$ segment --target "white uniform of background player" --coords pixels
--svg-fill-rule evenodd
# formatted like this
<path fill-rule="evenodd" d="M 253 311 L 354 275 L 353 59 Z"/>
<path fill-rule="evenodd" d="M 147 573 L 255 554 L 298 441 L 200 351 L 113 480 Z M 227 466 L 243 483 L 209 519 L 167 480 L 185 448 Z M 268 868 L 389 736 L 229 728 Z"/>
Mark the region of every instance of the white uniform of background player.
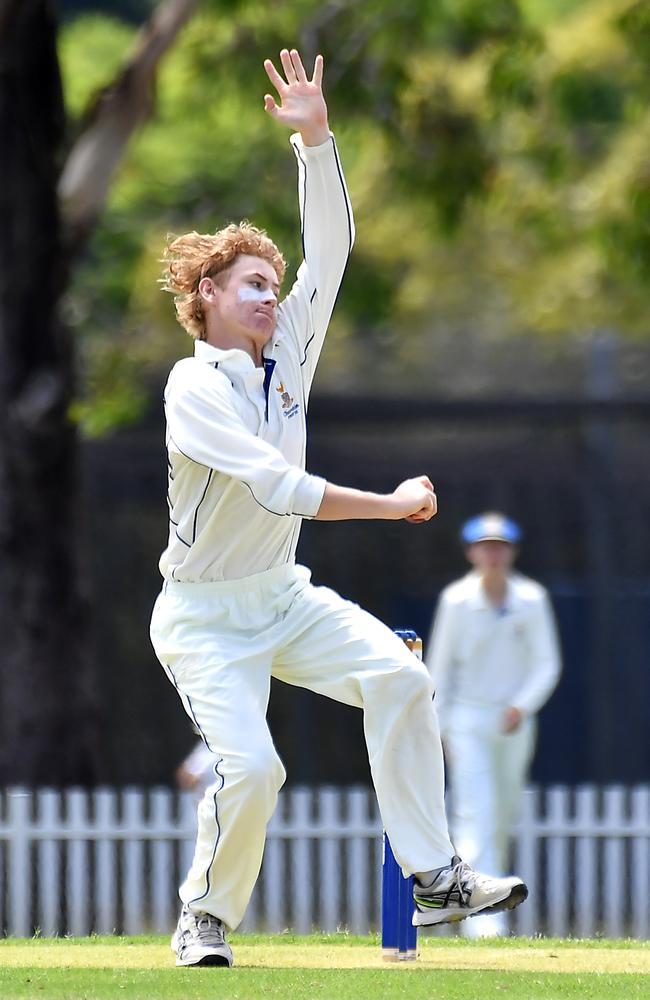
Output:
<path fill-rule="evenodd" d="M 216 775 L 199 805 L 197 841 L 193 863 L 179 892 L 184 905 L 174 942 L 178 964 L 232 964 L 232 955 L 222 932 L 240 923 L 260 869 L 266 829 L 286 774 L 265 721 L 271 676 L 363 709 L 368 756 L 383 822 L 401 866 L 437 887 L 461 873 L 468 892 L 461 905 L 455 898 L 423 915 L 422 922 L 446 919 L 462 905 L 465 913 L 500 900 L 522 901 L 526 891 L 519 880 L 496 884 L 450 862 L 453 853 L 444 812 L 442 753 L 429 673 L 384 624 L 327 588 L 312 586 L 308 569 L 294 564 L 301 519 L 403 518 L 422 523 L 436 512 L 434 489 L 426 477 L 407 481 L 386 497 L 333 485 L 305 471 L 306 412 L 313 375 L 354 238 L 351 209 L 321 90 L 322 58 L 317 58 L 312 81 L 308 80 L 297 52 L 281 51 L 286 82 L 267 59 L 265 67 L 283 102 L 279 108 L 268 94 L 264 103 L 271 116 L 300 131 L 290 139 L 296 156 L 304 261 L 289 295 L 277 305 L 280 277 L 265 255 L 243 254 L 216 276 L 208 256 L 198 273 L 191 300 L 205 320 L 193 356 L 175 364 L 165 390 L 169 476 L 170 533 L 159 565 L 165 582 L 154 608 L 150 632 L 154 648 L 205 745 L 217 756 Z M 215 238 L 189 234 L 170 245 L 177 255 L 210 245 Z M 184 265 L 182 260 L 170 270 L 169 287 L 178 291 Z"/>
<path fill-rule="evenodd" d="M 436 687 L 436 703 L 445 751 L 450 787 L 450 828 L 456 849 L 468 862 L 495 876 L 506 873 L 508 861 L 509 831 L 515 821 L 534 749 L 537 712 L 549 697 L 559 678 L 560 660 L 553 617 L 547 593 L 541 585 L 511 570 L 520 534 L 517 524 L 499 514 L 485 514 L 468 521 L 461 535 L 474 570 L 442 591 L 426 652 L 426 660 Z M 464 925 L 463 931 L 472 936 L 502 933 L 505 927 L 503 913 L 493 917 L 483 916 Z"/>
<path fill-rule="evenodd" d="M 200 740 L 194 746 L 188 755 L 182 760 L 175 773 L 176 782 L 180 789 L 192 792 L 196 799 L 200 800 L 209 786 L 213 783 L 215 775 L 215 767 L 218 763 L 219 759 L 214 753 L 210 751 L 204 742 Z"/>

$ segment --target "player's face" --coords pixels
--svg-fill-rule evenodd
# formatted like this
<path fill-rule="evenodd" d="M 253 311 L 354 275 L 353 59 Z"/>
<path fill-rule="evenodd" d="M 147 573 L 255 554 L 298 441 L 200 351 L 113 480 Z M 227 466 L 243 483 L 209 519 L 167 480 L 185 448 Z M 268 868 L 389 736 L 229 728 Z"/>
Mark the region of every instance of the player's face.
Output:
<path fill-rule="evenodd" d="M 513 564 L 516 554 L 516 547 L 507 542 L 495 540 L 485 540 L 470 545 L 467 550 L 467 557 L 474 568 L 480 572 L 493 571 L 508 571 Z"/>
<path fill-rule="evenodd" d="M 225 332 L 249 338 L 262 346 L 267 343 L 274 331 L 277 319 L 277 307 L 279 292 L 279 281 L 274 268 L 264 259 L 248 255 L 240 255 L 225 274 L 222 283 L 215 285 L 215 295 L 212 305 L 219 329 Z"/>

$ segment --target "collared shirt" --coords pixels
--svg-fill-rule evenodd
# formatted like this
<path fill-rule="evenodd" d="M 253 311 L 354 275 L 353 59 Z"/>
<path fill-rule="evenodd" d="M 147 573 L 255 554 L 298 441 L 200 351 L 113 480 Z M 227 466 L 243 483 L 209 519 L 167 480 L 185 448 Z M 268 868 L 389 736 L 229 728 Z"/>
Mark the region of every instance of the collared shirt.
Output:
<path fill-rule="evenodd" d="M 193 357 L 180 360 L 171 371 L 165 391 L 169 477 L 168 501 L 170 516 L 169 542 L 159 561 L 163 577 L 177 581 L 196 582 L 239 579 L 294 561 L 302 517 L 314 517 L 320 507 L 326 481 L 305 471 L 307 402 L 314 372 L 354 238 L 352 213 L 333 135 L 318 147 L 305 147 L 297 134 L 291 137 L 299 168 L 299 199 L 304 259 L 290 293 L 278 306 L 276 330 L 264 351 L 264 367 L 256 367 L 248 353 L 238 349 L 222 350 L 198 340 Z"/>
<path fill-rule="evenodd" d="M 498 609 L 489 601 L 478 573 L 471 572 L 442 591 L 426 650 L 426 661 L 436 686 L 436 704 L 443 731 L 450 706 L 458 703 L 490 707 L 515 706 L 528 715 L 538 711 L 553 691 L 560 673 L 560 657 L 553 616 L 547 592 L 540 584 L 518 573 L 509 574 L 504 605 Z"/>

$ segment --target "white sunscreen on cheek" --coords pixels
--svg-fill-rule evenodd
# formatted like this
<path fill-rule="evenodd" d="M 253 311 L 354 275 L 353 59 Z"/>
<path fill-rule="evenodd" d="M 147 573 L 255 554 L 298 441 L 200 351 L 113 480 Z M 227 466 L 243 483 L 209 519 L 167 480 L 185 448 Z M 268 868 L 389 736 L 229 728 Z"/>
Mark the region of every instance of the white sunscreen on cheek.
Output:
<path fill-rule="evenodd" d="M 270 301 L 277 302 L 277 297 L 273 291 L 269 289 L 265 290 L 247 286 L 237 290 L 237 296 L 240 301 L 249 301 L 268 302 Z"/>

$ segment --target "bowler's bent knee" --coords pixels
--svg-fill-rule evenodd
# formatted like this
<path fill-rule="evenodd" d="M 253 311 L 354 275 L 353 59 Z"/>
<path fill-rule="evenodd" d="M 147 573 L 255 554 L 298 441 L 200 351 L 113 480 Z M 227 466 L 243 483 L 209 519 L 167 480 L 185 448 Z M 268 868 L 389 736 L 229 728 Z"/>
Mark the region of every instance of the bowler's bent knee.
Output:
<path fill-rule="evenodd" d="M 241 786 L 246 789 L 247 793 L 256 797 L 272 797 L 274 802 L 286 779 L 286 772 L 280 758 L 272 745 L 260 747 L 241 755 L 233 755 L 229 760 L 224 762 L 230 782 Z"/>

